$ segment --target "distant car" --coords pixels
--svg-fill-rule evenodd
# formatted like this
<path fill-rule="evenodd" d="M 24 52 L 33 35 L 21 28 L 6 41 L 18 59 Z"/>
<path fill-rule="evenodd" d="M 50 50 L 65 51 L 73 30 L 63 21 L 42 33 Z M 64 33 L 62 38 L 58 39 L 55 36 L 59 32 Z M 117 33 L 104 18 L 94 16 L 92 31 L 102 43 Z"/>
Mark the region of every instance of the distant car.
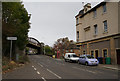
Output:
<path fill-rule="evenodd" d="M 65 62 L 68 62 L 66 61 L 71 62 L 78 62 L 79 57 L 74 53 L 66 53 L 64 57 Z"/>
<path fill-rule="evenodd" d="M 99 63 L 97 59 L 92 56 L 88 54 L 84 55 L 81 55 L 79 58 L 78 62 L 79 64 L 92 65 L 98 65 Z"/>

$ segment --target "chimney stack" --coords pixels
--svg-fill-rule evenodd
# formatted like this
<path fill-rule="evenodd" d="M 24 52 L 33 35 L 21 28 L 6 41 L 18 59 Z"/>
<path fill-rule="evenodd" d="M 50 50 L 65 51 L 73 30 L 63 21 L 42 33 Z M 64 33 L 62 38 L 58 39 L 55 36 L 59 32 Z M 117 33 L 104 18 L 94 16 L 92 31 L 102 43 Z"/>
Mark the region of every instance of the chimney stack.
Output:
<path fill-rule="evenodd" d="M 85 13 L 91 9 L 91 5 L 92 4 L 88 3 L 84 6 L 84 13 Z"/>

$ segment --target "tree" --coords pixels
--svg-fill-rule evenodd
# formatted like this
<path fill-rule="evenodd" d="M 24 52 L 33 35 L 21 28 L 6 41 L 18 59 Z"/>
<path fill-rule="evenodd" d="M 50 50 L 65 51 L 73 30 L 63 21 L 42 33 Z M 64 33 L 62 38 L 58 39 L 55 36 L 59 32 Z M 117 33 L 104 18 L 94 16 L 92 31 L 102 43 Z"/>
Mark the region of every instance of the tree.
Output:
<path fill-rule="evenodd" d="M 72 40 L 68 40 L 70 39 L 67 37 L 58 39 L 57 40 L 54 45 L 53 47 L 54 51 L 58 51 L 59 50 L 62 57 L 62 54 L 64 54 L 64 50 L 68 50 L 72 49 L 76 47 L 76 43 Z"/>
<path fill-rule="evenodd" d="M 50 56 L 53 55 L 53 52 L 51 47 L 47 45 L 45 47 L 45 54 Z"/>
<path fill-rule="evenodd" d="M 3 2 L 2 5 L 3 9 L 2 7 L 2 32 L 3 30 L 2 34 L 2 38 L 3 50 L 2 50 L 4 55 L 7 56 L 9 53 L 9 48 L 10 44 L 9 46 L 9 41 L 6 40 L 6 37 L 12 36 L 16 36 L 18 38 L 17 41 L 13 42 L 14 43 L 13 46 L 14 51 L 16 47 L 17 48 L 18 46 L 19 50 L 24 50 L 25 47 L 27 43 L 28 34 L 30 26 L 29 19 L 30 21 L 30 16 L 27 11 L 24 7 L 25 6 L 21 3 L 23 2 Z"/>

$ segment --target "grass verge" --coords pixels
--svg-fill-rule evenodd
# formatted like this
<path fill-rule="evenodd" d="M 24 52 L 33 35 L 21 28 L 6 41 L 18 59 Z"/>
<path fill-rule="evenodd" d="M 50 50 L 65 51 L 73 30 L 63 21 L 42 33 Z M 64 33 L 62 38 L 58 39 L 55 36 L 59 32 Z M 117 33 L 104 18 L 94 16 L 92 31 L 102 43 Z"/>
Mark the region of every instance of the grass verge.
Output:
<path fill-rule="evenodd" d="M 20 56 L 18 61 L 11 61 L 11 63 L 7 57 L 3 57 L 2 60 L 2 73 L 4 74 L 15 69 L 19 67 L 24 66 L 24 65 L 29 63 L 29 60 L 27 56 Z"/>

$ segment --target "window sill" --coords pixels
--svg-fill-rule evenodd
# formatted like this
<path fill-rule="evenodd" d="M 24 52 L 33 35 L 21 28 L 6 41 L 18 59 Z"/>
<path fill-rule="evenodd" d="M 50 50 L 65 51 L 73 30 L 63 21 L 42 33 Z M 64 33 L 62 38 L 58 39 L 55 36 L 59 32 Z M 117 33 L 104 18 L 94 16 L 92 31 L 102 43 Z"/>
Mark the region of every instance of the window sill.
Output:
<path fill-rule="evenodd" d="M 80 23 L 76 24 L 76 26 L 80 25 L 78 24 Z"/>
<path fill-rule="evenodd" d="M 79 24 L 76 24 L 77 27 Z"/>
<path fill-rule="evenodd" d="M 103 34 L 107 34 L 108 32 L 109 31 L 104 31 Z"/>
<path fill-rule="evenodd" d="M 93 17 L 93 19 L 96 19 L 98 17 Z"/>
<path fill-rule="evenodd" d="M 77 39 L 77 42 L 79 42 L 79 39 Z"/>
<path fill-rule="evenodd" d="M 102 15 L 107 14 L 107 12 L 103 12 Z"/>
<path fill-rule="evenodd" d="M 77 26 L 81 24 L 82 23 L 78 23 L 78 24 L 75 25 Z"/>
<path fill-rule="evenodd" d="M 96 34 L 94 35 L 93 36 L 93 37 L 97 37 L 97 34 Z"/>

